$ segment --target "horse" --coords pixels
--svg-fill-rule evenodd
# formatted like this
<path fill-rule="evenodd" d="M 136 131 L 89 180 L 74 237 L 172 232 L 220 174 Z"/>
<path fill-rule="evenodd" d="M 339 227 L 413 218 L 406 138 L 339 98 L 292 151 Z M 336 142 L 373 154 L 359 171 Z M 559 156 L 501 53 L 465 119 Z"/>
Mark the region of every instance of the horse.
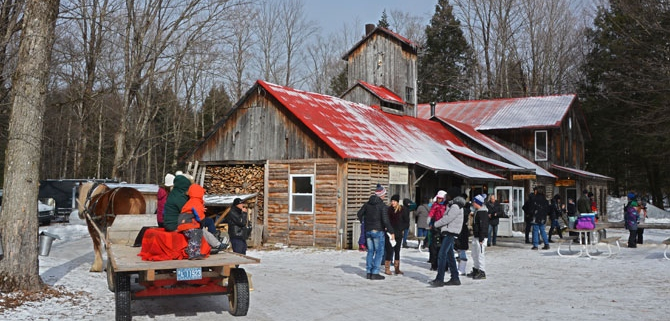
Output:
<path fill-rule="evenodd" d="M 116 215 L 121 215 L 144 214 L 146 209 L 146 205 L 144 197 L 140 191 L 130 187 L 123 187 L 111 188 L 104 184 L 100 184 L 91 182 L 87 182 L 79 185 L 79 195 L 77 200 L 79 218 L 86 221 L 89 233 L 92 238 L 95 256 L 90 272 L 102 272 L 101 238 L 105 236 L 107 232 L 107 228 L 111 226 L 115 219 Z"/>

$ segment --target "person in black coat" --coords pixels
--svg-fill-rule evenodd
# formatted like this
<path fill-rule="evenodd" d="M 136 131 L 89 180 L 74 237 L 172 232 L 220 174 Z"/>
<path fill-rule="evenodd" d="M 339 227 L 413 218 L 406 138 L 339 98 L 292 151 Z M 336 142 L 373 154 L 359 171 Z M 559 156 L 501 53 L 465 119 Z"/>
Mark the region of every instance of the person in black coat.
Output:
<path fill-rule="evenodd" d="M 487 236 L 489 223 L 488 222 L 488 210 L 485 205 L 486 195 L 484 194 L 476 195 L 473 201 L 473 205 L 475 209 L 475 213 L 473 219 L 473 236 L 472 247 L 473 267 L 472 278 L 476 280 L 486 279 L 485 266 L 485 253 Z"/>
<path fill-rule="evenodd" d="M 547 250 L 551 247 L 549 247 L 548 239 L 545 227 L 550 208 L 549 202 L 546 199 L 544 194 L 540 188 L 536 188 L 532 203 L 533 223 L 532 221 L 533 235 L 532 239 L 533 243 L 532 250 L 537 250 L 539 243 L 539 236 L 541 235 L 544 245 L 543 250 Z"/>
<path fill-rule="evenodd" d="M 532 226 L 533 217 L 532 208 L 532 201 L 535 194 L 535 188 L 533 193 L 529 194 L 529 196 L 525 201 L 523 206 L 522 209 L 524 213 L 525 231 L 525 241 L 526 245 L 531 243 L 530 238 L 530 234 Z"/>
<path fill-rule="evenodd" d="M 246 255 L 247 247 L 246 239 L 248 238 L 248 224 L 247 205 L 239 198 L 235 198 L 230 211 L 224 220 L 228 223 L 228 231 L 233 251 L 233 252 Z"/>
<path fill-rule="evenodd" d="M 502 215 L 500 203 L 496 200 L 496 196 L 492 194 L 489 196 L 489 200 L 485 204 L 488 209 L 489 213 L 489 218 L 488 237 L 487 246 L 496 245 L 498 229 L 499 219 Z"/>
<path fill-rule="evenodd" d="M 550 208 L 550 212 L 549 217 L 550 215 L 551 224 L 548 237 L 549 243 L 553 243 L 551 237 L 554 230 L 558 234 L 559 238 L 562 238 L 562 231 L 559 222 L 559 220 L 565 210 L 565 205 L 562 203 L 560 194 L 556 194 L 552 200 Z"/>
<path fill-rule="evenodd" d="M 367 244 L 366 271 L 366 278 L 373 280 L 381 280 L 386 278 L 380 274 L 380 266 L 384 255 L 385 237 L 387 232 L 391 234 L 391 240 L 395 240 L 394 231 L 390 223 L 387 211 L 387 207 L 384 203 L 383 198 L 386 194 L 386 189 L 378 183 L 374 194 L 370 196 L 369 200 L 361 207 L 357 213 L 358 219 L 364 224 Z"/>

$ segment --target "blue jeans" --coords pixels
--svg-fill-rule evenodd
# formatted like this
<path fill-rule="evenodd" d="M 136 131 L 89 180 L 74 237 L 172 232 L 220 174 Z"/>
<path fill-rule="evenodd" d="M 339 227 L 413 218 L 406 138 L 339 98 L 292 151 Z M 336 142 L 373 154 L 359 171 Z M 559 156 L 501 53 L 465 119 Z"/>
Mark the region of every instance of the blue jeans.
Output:
<path fill-rule="evenodd" d="M 417 228 L 417 237 L 426 237 L 427 235 L 427 229 L 423 228 Z"/>
<path fill-rule="evenodd" d="M 539 236 L 541 235 L 544 244 L 548 246 L 548 240 L 546 231 L 545 226 L 545 224 L 538 224 L 534 223 L 532 224 L 533 234 L 532 241 L 534 247 L 538 247 L 539 243 Z"/>
<path fill-rule="evenodd" d="M 379 274 L 380 270 L 381 263 L 384 257 L 385 237 L 384 231 L 373 230 L 371 231 L 366 231 L 367 252 L 366 263 L 366 273 L 375 274 Z"/>
<path fill-rule="evenodd" d="M 447 233 L 443 238 L 443 239 L 438 255 L 438 264 L 436 280 L 444 281 L 445 273 L 448 264 L 451 276 L 451 279 L 458 280 L 459 278 L 459 273 L 457 267 L 456 261 L 454 255 L 454 243 L 455 237 Z"/>
<path fill-rule="evenodd" d="M 407 241 L 409 233 L 409 229 L 405 229 L 403 233 L 403 237 L 402 244 L 405 248 L 407 245 Z"/>
<path fill-rule="evenodd" d="M 497 236 L 498 230 L 498 225 L 489 225 L 488 232 L 488 240 L 489 244 L 486 245 L 488 245 L 493 244 L 491 245 L 496 245 Z"/>

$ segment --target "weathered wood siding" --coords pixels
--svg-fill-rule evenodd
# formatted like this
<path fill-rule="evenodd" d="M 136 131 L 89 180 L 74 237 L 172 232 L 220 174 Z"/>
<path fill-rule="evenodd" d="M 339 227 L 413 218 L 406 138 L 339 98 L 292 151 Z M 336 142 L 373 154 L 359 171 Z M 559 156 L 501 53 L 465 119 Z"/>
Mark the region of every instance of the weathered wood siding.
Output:
<path fill-rule="evenodd" d="M 341 98 L 351 101 L 360 103 L 365 105 L 372 106 L 380 106 L 381 104 L 379 99 L 366 90 L 360 86 L 356 86 L 351 90 L 344 96 Z"/>
<path fill-rule="evenodd" d="M 330 149 L 317 137 L 305 129 L 307 128 L 285 111 L 278 108 L 278 104 L 274 99 L 264 96 L 260 86 L 258 91 L 243 102 L 230 116 L 193 154 L 193 159 L 202 162 L 212 162 L 228 160 L 261 161 L 272 159 L 288 160 L 293 159 L 330 158 Z"/>
<path fill-rule="evenodd" d="M 351 248 L 352 242 L 356 242 L 359 240 L 352 240 L 353 232 L 353 223 L 358 220 L 357 213 L 363 204 L 368 201 L 370 197 L 374 192 L 375 188 L 378 183 L 388 188 L 388 165 L 383 163 L 361 162 L 348 162 L 346 165 L 346 213 L 347 245 L 347 248 Z"/>
<path fill-rule="evenodd" d="M 399 41 L 386 34 L 381 32 L 377 32 L 370 37 L 369 40 L 359 46 L 350 54 L 348 62 L 348 82 L 349 86 L 353 86 L 358 80 L 363 80 L 377 86 L 384 86 L 400 96 L 403 100 L 412 105 L 408 107 L 413 111 L 416 94 L 416 78 L 417 72 L 416 68 L 417 55 L 404 50 Z M 413 92 L 411 101 L 407 101 L 406 90 L 408 87 L 412 88 Z"/>
<path fill-rule="evenodd" d="M 272 243 L 281 243 L 294 246 L 300 246 L 337 247 L 338 227 L 338 169 L 339 163 L 333 159 L 310 159 L 312 160 L 274 161 L 268 161 L 266 222 L 267 230 L 267 242 Z M 289 180 L 291 174 L 307 174 L 314 175 L 315 193 L 313 214 L 289 214 Z"/>

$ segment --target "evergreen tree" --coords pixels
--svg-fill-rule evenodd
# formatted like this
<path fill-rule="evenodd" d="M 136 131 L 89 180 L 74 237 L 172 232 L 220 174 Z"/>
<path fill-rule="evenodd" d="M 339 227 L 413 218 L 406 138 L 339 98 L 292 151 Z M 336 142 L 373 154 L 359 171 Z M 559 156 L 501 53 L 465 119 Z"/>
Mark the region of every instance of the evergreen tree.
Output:
<path fill-rule="evenodd" d="M 378 27 L 380 27 L 385 28 L 390 30 L 390 25 L 388 21 L 388 17 L 386 13 L 385 8 L 382 13 L 381 19 L 378 22 Z"/>
<path fill-rule="evenodd" d="M 436 6 L 435 12 L 425 31 L 426 35 L 426 43 L 420 51 L 418 59 L 418 101 L 422 103 L 434 101 L 440 102 L 464 100 L 468 98 L 469 86 L 468 75 L 471 71 L 474 61 L 473 51 L 467 42 L 461 29 L 461 23 L 453 16 L 453 8 L 447 0 L 439 0 Z"/>
<path fill-rule="evenodd" d="M 211 88 L 208 95 L 203 103 L 202 110 L 203 134 L 205 134 L 211 130 L 212 126 L 225 117 L 232 107 L 233 104 L 223 85 Z"/>
<path fill-rule="evenodd" d="M 670 142 L 667 137 L 670 126 L 670 92 L 666 89 L 670 80 L 670 53 L 666 45 L 670 42 L 670 7 L 656 0 L 612 0 L 609 6 L 600 8 L 589 37 L 593 45 L 584 68 L 585 80 L 583 84 L 583 102 L 591 133 L 597 133 L 598 137 L 587 144 L 590 167 L 608 170 L 607 174 L 615 178 L 615 191 L 624 192 L 631 190 L 650 192 L 655 200 L 662 199 L 662 189 L 668 188 L 667 175 L 667 166 L 661 166 L 670 154 Z"/>
<path fill-rule="evenodd" d="M 345 65 L 342 71 L 331 79 L 330 87 L 330 91 L 328 94 L 333 96 L 340 97 L 348 89 L 348 81 L 347 77 L 348 73 L 348 65 Z"/>

